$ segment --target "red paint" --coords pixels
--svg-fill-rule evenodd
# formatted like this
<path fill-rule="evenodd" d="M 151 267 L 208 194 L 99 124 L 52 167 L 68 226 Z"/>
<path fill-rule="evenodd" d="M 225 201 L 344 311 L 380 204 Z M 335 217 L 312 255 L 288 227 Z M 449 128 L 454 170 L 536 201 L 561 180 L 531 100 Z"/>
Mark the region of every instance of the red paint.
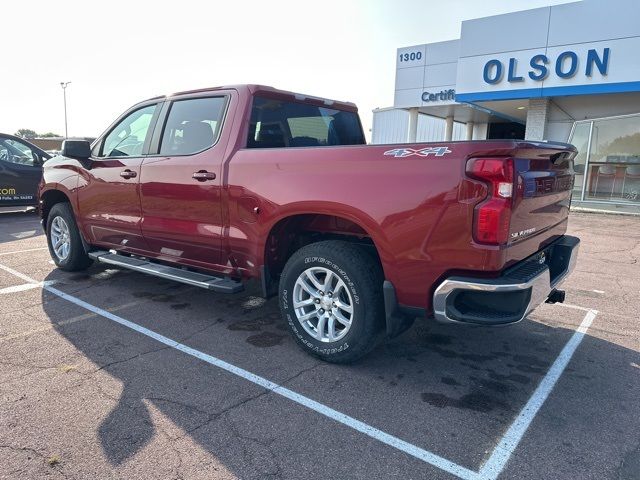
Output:
<path fill-rule="evenodd" d="M 41 195 L 58 188 L 70 198 L 83 235 L 89 243 L 212 271 L 257 277 L 264 262 L 270 230 L 280 221 L 292 215 L 313 214 L 332 216 L 315 218 L 304 227 L 316 231 L 370 237 L 378 251 L 387 280 L 393 282 L 400 304 L 429 308 L 431 295 L 438 281 L 453 273 L 472 273 L 477 276 L 495 276 L 506 267 L 534 253 L 565 233 L 573 172 L 570 161 L 550 162 L 551 155 L 564 154 L 570 159 L 576 154 L 573 146 L 504 140 L 427 144 L 255 149 L 245 149 L 252 95 L 257 93 L 294 101 L 294 94 L 256 86 L 235 86 L 181 93 L 165 99 L 224 94 L 229 96 L 229 107 L 218 144 L 199 154 L 182 157 L 151 156 L 136 159 L 90 160 L 85 167 L 74 159 L 55 159 L 46 163 Z M 514 171 L 513 198 L 509 199 L 509 244 L 483 245 L 473 239 L 475 208 L 487 198 L 490 183 L 466 175 L 467 160 L 482 157 L 509 159 Z M 450 152 L 441 157 L 413 155 L 398 159 L 384 154 L 388 150 L 407 147 L 417 150 L 431 146 L 447 146 Z M 215 181 L 199 182 L 190 176 L 200 170 L 217 173 Z M 536 232 L 514 242 L 512 235 L 535 227 Z M 118 174 L 127 168 L 139 174 L 133 179 L 123 179 Z M 354 104 L 336 102 L 331 107 L 355 111 Z M 312 104 L 323 105 L 323 99 L 306 99 Z"/>

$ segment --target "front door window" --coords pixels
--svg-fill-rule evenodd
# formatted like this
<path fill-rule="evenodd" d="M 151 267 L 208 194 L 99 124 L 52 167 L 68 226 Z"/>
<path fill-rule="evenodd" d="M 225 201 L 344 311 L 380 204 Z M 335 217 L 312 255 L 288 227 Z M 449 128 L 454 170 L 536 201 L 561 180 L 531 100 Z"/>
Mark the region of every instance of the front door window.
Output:
<path fill-rule="evenodd" d="M 29 166 L 35 166 L 39 161 L 39 157 L 28 145 L 13 139 L 0 139 L 0 159 L 11 163 Z"/>
<path fill-rule="evenodd" d="M 142 155 L 144 143 L 147 136 L 156 107 L 156 105 L 151 105 L 132 112 L 126 117 L 105 137 L 101 157 L 134 157 Z"/>

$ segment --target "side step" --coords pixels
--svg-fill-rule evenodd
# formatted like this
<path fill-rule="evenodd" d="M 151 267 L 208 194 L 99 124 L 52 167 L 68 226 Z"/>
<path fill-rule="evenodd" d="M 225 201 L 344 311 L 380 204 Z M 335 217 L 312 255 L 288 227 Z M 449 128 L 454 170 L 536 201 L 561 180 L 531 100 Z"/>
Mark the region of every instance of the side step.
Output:
<path fill-rule="evenodd" d="M 116 266 L 183 283 L 211 290 L 220 293 L 237 293 L 244 289 L 243 283 L 227 278 L 218 277 L 180 269 L 132 257 L 121 255 L 107 251 L 93 251 L 88 253 L 89 257 L 99 262 Z"/>

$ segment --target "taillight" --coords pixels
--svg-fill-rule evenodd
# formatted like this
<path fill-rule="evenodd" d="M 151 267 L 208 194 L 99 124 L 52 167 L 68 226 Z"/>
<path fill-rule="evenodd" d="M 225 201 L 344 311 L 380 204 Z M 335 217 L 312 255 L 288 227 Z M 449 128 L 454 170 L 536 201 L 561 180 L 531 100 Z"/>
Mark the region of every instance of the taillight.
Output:
<path fill-rule="evenodd" d="M 507 243 L 509 236 L 514 178 L 513 160 L 509 158 L 478 158 L 467 161 L 466 172 L 469 177 L 480 180 L 486 183 L 488 187 L 488 198 L 475 207 L 474 220 L 474 238 L 477 242 L 498 245 Z"/>

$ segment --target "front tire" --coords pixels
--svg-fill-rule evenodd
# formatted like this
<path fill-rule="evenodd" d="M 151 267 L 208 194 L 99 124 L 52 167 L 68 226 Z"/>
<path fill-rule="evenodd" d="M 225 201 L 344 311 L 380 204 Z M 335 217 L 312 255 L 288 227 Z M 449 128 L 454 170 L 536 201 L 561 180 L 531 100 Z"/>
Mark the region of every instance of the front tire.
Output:
<path fill-rule="evenodd" d="M 47 241 L 50 254 L 57 267 L 66 271 L 75 271 L 84 270 L 92 264 L 93 260 L 86 254 L 70 203 L 57 203 L 51 209 L 47 218 Z"/>
<path fill-rule="evenodd" d="M 286 264 L 281 276 L 279 290 L 281 312 L 297 343 L 308 353 L 329 362 L 338 363 L 350 363 L 364 356 L 377 345 L 384 320 L 384 305 L 382 291 L 383 278 L 378 264 L 362 247 L 342 241 L 323 241 L 303 247 L 293 254 Z"/>

